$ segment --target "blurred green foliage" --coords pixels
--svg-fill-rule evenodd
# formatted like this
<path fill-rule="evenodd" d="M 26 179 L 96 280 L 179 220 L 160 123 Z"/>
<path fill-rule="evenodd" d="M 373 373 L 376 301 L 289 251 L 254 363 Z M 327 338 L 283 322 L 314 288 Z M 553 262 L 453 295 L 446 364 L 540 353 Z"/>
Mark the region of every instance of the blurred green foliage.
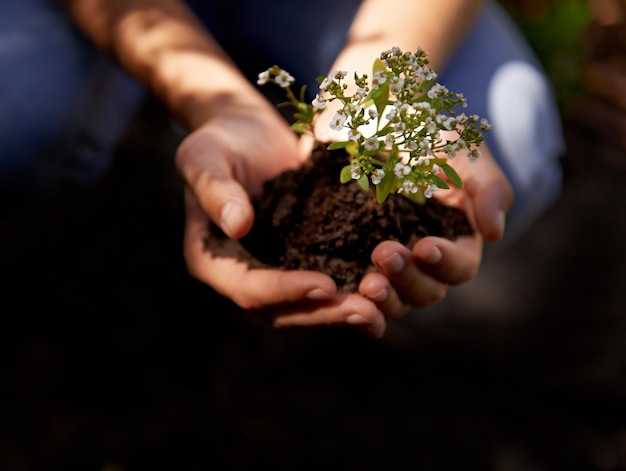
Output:
<path fill-rule="evenodd" d="M 528 1 L 501 0 L 501 4 L 507 9 L 516 21 L 542 63 L 553 85 L 556 97 L 562 112 L 566 112 L 572 101 L 581 91 L 580 70 L 582 62 L 587 58 L 590 52 L 585 39 L 585 32 L 591 21 L 591 17 L 587 0 L 550 0 Z"/>

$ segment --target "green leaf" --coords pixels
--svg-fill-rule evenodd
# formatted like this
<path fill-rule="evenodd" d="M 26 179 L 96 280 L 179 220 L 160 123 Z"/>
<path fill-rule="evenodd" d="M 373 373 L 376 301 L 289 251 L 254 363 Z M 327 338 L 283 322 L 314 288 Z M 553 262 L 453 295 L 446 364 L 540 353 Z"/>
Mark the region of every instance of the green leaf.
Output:
<path fill-rule="evenodd" d="M 407 194 L 403 194 L 407 199 L 417 204 L 423 204 L 426 202 L 426 198 L 421 188 L 417 191 L 419 192 Z"/>
<path fill-rule="evenodd" d="M 373 72 L 380 70 L 386 71 L 386 67 L 383 61 L 379 58 L 375 58 L 372 69 L 373 69 Z"/>
<path fill-rule="evenodd" d="M 380 94 L 374 98 L 374 102 L 379 115 L 382 115 L 385 109 L 388 104 L 389 90 L 389 83 L 385 81 L 379 88 Z"/>
<path fill-rule="evenodd" d="M 298 104 L 297 102 L 297 110 L 304 114 L 310 114 L 310 105 L 306 104 L 308 103 L 299 102 Z"/>
<path fill-rule="evenodd" d="M 341 183 L 346 183 L 352 180 L 351 171 L 351 167 L 352 166 L 348 165 L 342 168 L 340 175 L 340 179 Z"/>
<path fill-rule="evenodd" d="M 358 143 L 355 141 L 348 141 L 347 145 L 345 146 L 346 152 L 350 155 L 354 156 L 358 154 L 359 147 Z"/>
<path fill-rule="evenodd" d="M 358 184 L 365 190 L 369 190 L 369 181 L 368 176 L 364 174 L 357 180 Z"/>
<path fill-rule="evenodd" d="M 385 201 L 391 192 L 390 190 L 383 189 L 379 184 L 376 188 L 376 193 L 377 201 L 380 205 L 381 204 Z"/>
<path fill-rule="evenodd" d="M 303 85 L 300 90 L 300 96 L 299 101 L 302 102 L 306 102 L 306 92 L 307 86 L 305 85 Z"/>
<path fill-rule="evenodd" d="M 388 179 L 388 175 L 385 175 L 385 178 L 376 187 L 376 194 L 378 203 L 383 203 L 392 191 L 395 181 L 396 176 L 392 174 Z"/>
<path fill-rule="evenodd" d="M 299 122 L 295 122 L 297 123 L 294 123 L 290 126 L 293 131 L 298 135 L 300 135 L 305 134 L 307 130 L 307 126 L 303 123 Z"/>
<path fill-rule="evenodd" d="M 382 169 L 385 173 L 385 175 L 381 182 L 376 186 L 377 201 L 381 203 L 385 200 L 395 187 L 397 178 L 393 172 L 393 168 L 397 162 L 397 157 L 393 154 L 385 163 Z"/>
<path fill-rule="evenodd" d="M 329 150 L 333 150 L 345 148 L 350 142 L 351 141 L 342 141 L 340 142 L 334 142 L 328 145 L 327 149 Z"/>
<path fill-rule="evenodd" d="M 446 163 L 440 166 L 446 175 L 454 185 L 458 188 L 462 189 L 463 187 L 462 179 L 461 178 L 453 167 Z"/>
<path fill-rule="evenodd" d="M 386 125 L 386 126 L 377 132 L 377 136 L 382 137 L 394 132 L 394 128 L 390 125 Z"/>
<path fill-rule="evenodd" d="M 449 185 L 441 178 L 435 175 L 431 175 L 433 176 L 431 177 L 433 182 L 438 188 L 445 189 L 449 189 Z"/>

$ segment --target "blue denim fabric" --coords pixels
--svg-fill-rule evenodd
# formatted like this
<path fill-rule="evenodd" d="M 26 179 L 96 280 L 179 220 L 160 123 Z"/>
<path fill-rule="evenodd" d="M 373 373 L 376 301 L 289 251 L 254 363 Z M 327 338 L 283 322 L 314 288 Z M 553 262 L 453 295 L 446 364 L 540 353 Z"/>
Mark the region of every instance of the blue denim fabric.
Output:
<path fill-rule="evenodd" d="M 143 95 L 143 90 L 108 58 L 94 49 L 75 28 L 65 13 L 51 0 L 3 0 L 0 6 L 0 177 L 34 172 L 43 181 L 61 178 L 87 182 L 106 171 L 112 152 Z M 510 20 L 495 3 L 490 3 L 439 79 L 452 90 L 463 93 L 471 104 L 467 112 L 487 117 L 494 126 L 486 139 L 493 153 L 514 186 L 516 201 L 507 221 L 507 231 L 514 235 L 520 232 L 550 204 L 559 193 L 561 182 L 560 156 L 563 151 L 561 126 L 548 83 L 531 51 Z M 287 69 L 300 81 L 307 80 L 311 97 L 317 89 L 316 77 L 326 74 L 344 42 L 349 27 L 360 3 L 356 0 L 277 0 L 262 2 L 255 0 L 187 0 L 190 6 L 251 80 L 270 65 L 277 64 Z"/>
<path fill-rule="evenodd" d="M 259 72 L 275 64 L 287 69 L 299 83 L 306 83 L 312 98 L 318 85 L 316 77 L 326 75 L 345 42 L 348 31 L 362 0 L 274 0 L 262 2 L 255 0 L 186 0 L 190 6 L 250 79 L 255 81 Z"/>
<path fill-rule="evenodd" d="M 558 196 L 562 187 L 562 171 L 560 159 L 564 153 L 565 147 L 560 118 L 550 85 L 533 53 L 510 19 L 497 4 L 491 3 L 478 20 L 438 80 L 453 91 L 464 93 L 470 106 L 464 112 L 477 114 L 488 118 L 493 127 L 486 135 L 486 141 L 495 158 L 513 186 L 516 199 L 507 216 L 506 242 L 511 242 L 518 238 L 527 228 Z M 481 171 L 478 163 L 475 171 Z"/>
<path fill-rule="evenodd" d="M 141 87 L 120 70 L 110 59 L 96 51 L 75 28 L 63 9 L 54 0 L 3 0 L 0 4 L 0 180 L 25 179 L 43 186 L 52 186 L 65 181 L 88 182 L 102 174 L 110 162 L 112 151 L 140 101 L 143 93 Z"/>

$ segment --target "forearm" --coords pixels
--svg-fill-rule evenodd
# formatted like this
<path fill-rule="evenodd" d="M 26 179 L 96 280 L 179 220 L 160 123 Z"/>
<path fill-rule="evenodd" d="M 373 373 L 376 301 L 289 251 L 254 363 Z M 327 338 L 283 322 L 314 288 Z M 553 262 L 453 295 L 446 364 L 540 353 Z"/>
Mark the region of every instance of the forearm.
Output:
<path fill-rule="evenodd" d="M 217 43 L 182 2 L 175 0 L 65 0 L 66 5 L 79 26 L 98 47 L 111 53 L 131 73 L 155 93 L 184 124 L 193 129 L 210 119 L 215 111 L 226 105 L 247 105 L 258 106 L 262 97 L 243 76 Z"/>
<path fill-rule="evenodd" d="M 442 70 L 453 52 L 473 23 L 484 4 L 485 0 L 365 0 L 358 13 L 351 27 L 346 45 L 334 63 L 333 70 L 359 71 L 361 73 L 370 73 L 373 60 L 383 51 L 395 46 L 405 51 L 415 51 L 419 46 L 428 53 L 431 67 L 438 72 Z"/>

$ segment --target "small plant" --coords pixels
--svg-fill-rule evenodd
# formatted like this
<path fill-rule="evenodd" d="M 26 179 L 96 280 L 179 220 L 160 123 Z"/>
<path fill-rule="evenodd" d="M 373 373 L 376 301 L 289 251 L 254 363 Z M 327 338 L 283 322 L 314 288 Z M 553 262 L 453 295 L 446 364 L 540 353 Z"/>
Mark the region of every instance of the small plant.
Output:
<path fill-rule="evenodd" d="M 467 107 L 465 96 L 453 92 L 436 82 L 437 74 L 430 68 L 426 53 L 419 48 L 415 53 L 403 52 L 396 47 L 384 52 L 374 61 L 372 76 L 354 74 L 354 87 L 350 88 L 345 79 L 348 72 L 336 71 L 318 79 L 320 91 L 310 104 L 305 102 L 306 85 L 301 88 L 299 98 L 290 90 L 295 78 L 276 65 L 259 74 L 258 84 L 274 83 L 285 89 L 288 101 L 278 106 L 290 105 L 295 108 L 293 129 L 299 136 L 309 132 L 315 139 L 316 145 L 322 145 L 316 138 L 315 127 L 317 119 L 329 104 L 336 101 L 339 106 L 330 122 L 330 129 L 347 131 L 346 140 L 327 145 L 328 150 L 345 148 L 351 162 L 341 170 L 340 180 L 343 184 L 355 179 L 361 187 L 367 190 L 371 184 L 375 185 L 378 203 L 382 203 L 391 193 L 399 193 L 416 202 L 422 203 L 438 189 L 449 189 L 448 183 L 440 176 L 442 171 L 453 185 L 459 188 L 463 186 L 460 176 L 448 162 L 458 153 L 465 152 L 472 163 L 481 156 L 478 149 L 490 127 L 487 120 L 476 115 L 457 114 L 455 106 Z"/>

